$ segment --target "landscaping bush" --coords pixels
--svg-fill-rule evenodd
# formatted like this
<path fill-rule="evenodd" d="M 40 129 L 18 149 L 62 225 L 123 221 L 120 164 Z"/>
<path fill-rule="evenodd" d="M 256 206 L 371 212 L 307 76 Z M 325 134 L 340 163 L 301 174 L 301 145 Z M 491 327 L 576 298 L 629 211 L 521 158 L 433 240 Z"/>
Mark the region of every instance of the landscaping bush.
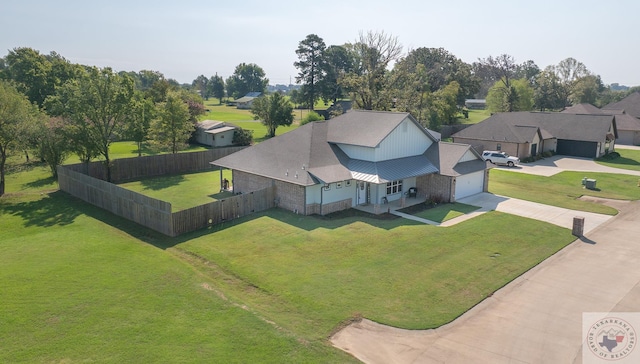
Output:
<path fill-rule="evenodd" d="M 321 115 L 314 111 L 311 111 L 301 120 L 300 125 L 304 125 L 310 122 L 324 120 L 324 116 L 323 118 Z"/>
<path fill-rule="evenodd" d="M 253 140 L 253 131 L 240 128 L 234 132 L 233 140 L 232 141 L 234 145 L 243 146 L 247 146 L 252 144 Z"/>

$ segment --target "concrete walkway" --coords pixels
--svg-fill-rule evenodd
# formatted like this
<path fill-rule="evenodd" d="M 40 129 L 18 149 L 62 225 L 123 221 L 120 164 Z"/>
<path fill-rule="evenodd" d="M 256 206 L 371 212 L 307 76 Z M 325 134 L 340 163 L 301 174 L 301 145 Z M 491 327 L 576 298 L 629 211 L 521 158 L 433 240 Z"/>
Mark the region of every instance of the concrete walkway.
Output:
<path fill-rule="evenodd" d="M 434 330 L 403 330 L 382 325 L 366 320 L 350 325 L 331 337 L 332 344 L 367 363 L 582 363 L 582 312 L 640 312 L 640 269 L 636 269 L 640 263 L 640 201 L 629 202 L 610 202 L 621 211 L 616 217 L 591 230 L 587 237 L 575 242 L 510 283 L 451 323 Z"/>

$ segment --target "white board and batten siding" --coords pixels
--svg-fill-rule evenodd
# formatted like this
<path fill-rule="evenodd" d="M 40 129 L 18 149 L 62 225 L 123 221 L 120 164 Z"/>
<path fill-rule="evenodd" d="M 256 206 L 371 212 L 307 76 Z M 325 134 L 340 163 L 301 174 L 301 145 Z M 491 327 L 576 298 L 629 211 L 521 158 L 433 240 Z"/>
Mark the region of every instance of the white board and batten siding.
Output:
<path fill-rule="evenodd" d="M 408 119 L 405 120 L 374 148 L 369 147 L 341 144 L 339 146 L 350 158 L 374 162 L 382 161 L 418 155 L 422 154 L 430 147 L 433 142 L 419 127 Z"/>
<path fill-rule="evenodd" d="M 306 187 L 306 204 L 321 203 L 326 204 L 340 201 L 351 198 L 355 201 L 356 188 L 357 183 L 352 180 L 348 181 L 343 181 L 329 184 L 328 190 L 324 190 L 324 185 L 318 184 Z M 351 203 L 355 207 L 355 202 Z"/>

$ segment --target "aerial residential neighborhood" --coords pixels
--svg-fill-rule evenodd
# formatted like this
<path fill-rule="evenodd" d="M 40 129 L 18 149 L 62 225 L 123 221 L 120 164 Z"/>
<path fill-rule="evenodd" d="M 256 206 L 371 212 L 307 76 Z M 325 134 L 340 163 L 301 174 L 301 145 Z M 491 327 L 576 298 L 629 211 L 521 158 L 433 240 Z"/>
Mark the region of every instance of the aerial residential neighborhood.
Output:
<path fill-rule="evenodd" d="M 544 0 L 538 3 L 438 4 L 419 2 L 344 4 L 331 1 L 321 4 L 211 3 L 192 5 L 163 3 L 85 4 L 14 2 L 0 13 L 0 249 L 0 363 L 638 363 L 637 334 L 640 330 L 640 244 L 640 89 L 634 48 L 627 46 L 639 5 L 579 7 Z M 593 43 L 627 51 L 624 58 L 594 49 Z M 615 26 L 595 26 L 605 19 L 615 19 Z"/>

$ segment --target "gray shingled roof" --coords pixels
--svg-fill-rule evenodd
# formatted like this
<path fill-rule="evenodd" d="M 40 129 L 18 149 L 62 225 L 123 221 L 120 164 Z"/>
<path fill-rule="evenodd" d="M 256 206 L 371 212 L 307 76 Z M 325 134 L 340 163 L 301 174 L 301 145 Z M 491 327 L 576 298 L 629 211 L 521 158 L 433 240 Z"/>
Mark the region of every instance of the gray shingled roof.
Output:
<path fill-rule="evenodd" d="M 582 103 L 580 104 L 574 105 L 570 107 L 563 110 L 562 113 L 581 114 L 602 114 L 602 110 L 595 106 L 591 104 L 587 103 Z"/>
<path fill-rule="evenodd" d="M 526 126 L 539 127 L 543 136 L 550 135 L 558 139 L 601 142 L 608 133 L 611 123 L 615 123 L 615 117 L 611 115 L 577 114 L 550 112 L 513 112 L 511 113 L 498 113 L 483 121 L 458 132 L 453 137 L 522 143 L 531 142 L 523 132 Z"/>
<path fill-rule="evenodd" d="M 435 143 L 425 152 L 425 156 L 438 168 L 441 175 L 452 176 L 456 177 L 462 175 L 483 170 L 487 168 L 487 164 L 476 151 L 467 144 L 442 142 Z M 479 159 L 472 161 L 459 162 L 468 151 L 470 151 Z"/>
<path fill-rule="evenodd" d="M 375 147 L 388 135 L 404 120 L 408 118 L 413 122 L 419 125 L 412 116 L 408 113 L 356 110 L 350 110 L 350 111 L 335 118 L 331 119 L 332 125 L 327 136 L 327 140 L 332 143 L 346 144 L 370 147 Z M 434 137 L 426 132 L 432 138 Z"/>
<path fill-rule="evenodd" d="M 376 146 L 409 115 L 405 113 L 375 112 L 354 110 L 348 113 L 330 120 L 310 123 L 294 130 L 211 162 L 212 165 L 246 172 L 305 186 L 309 186 L 318 183 L 329 183 L 353 179 L 363 180 L 379 183 L 431 173 L 438 173 L 437 169 L 425 156 L 416 156 L 380 162 L 370 162 L 350 159 L 342 150 L 329 139 L 330 134 L 334 136 L 333 140 L 339 140 L 346 144 L 370 145 Z M 343 138 L 346 134 L 352 136 L 356 142 Z M 427 131 L 420 127 L 429 137 L 434 139 Z"/>
<path fill-rule="evenodd" d="M 623 110 L 628 114 L 636 118 L 640 118 L 640 92 L 634 92 L 622 100 L 621 101 L 609 104 L 603 107 L 603 109 L 612 110 L 610 109 Z"/>

